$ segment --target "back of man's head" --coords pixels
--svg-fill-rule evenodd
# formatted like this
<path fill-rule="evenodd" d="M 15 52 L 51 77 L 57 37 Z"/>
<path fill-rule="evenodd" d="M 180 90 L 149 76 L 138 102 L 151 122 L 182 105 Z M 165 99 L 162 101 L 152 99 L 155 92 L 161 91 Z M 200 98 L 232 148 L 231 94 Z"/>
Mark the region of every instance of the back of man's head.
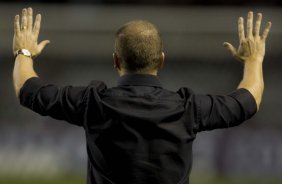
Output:
<path fill-rule="evenodd" d="M 135 20 L 128 23 L 124 25 L 118 30 L 116 34 L 115 45 L 115 51 L 121 65 L 127 72 L 132 73 L 145 73 L 149 71 L 156 70 L 160 67 L 162 58 L 162 53 L 163 49 L 161 37 L 159 32 L 157 28 L 151 23 L 147 21 L 141 20 Z"/>

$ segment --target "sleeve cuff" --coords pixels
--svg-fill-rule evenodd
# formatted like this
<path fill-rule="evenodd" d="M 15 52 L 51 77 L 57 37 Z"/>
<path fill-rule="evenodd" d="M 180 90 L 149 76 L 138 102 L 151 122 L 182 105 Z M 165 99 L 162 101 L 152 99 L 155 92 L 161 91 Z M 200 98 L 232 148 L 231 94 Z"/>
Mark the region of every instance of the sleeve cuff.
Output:
<path fill-rule="evenodd" d="M 247 89 L 241 88 L 240 88 L 228 95 L 230 96 L 237 100 L 240 104 L 243 109 L 244 109 L 245 115 L 245 119 L 248 119 L 252 117 L 257 111 L 257 105 L 255 100 L 253 96 Z"/>
<path fill-rule="evenodd" d="M 44 85 L 42 80 L 40 78 L 36 77 L 32 77 L 25 82 L 23 86 L 20 90 L 19 98 L 20 100 L 20 104 L 26 107 L 31 108 L 32 108 L 32 105 L 34 97 L 38 90 Z"/>

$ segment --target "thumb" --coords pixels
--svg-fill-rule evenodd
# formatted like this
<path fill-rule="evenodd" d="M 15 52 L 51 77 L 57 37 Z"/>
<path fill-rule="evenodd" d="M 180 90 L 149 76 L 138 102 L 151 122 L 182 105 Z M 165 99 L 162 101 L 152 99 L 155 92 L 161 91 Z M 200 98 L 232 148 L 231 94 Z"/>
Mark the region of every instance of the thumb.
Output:
<path fill-rule="evenodd" d="M 49 40 L 45 40 L 41 42 L 40 42 L 38 46 L 39 52 L 40 52 L 44 49 L 46 45 L 50 43 L 50 41 Z"/>
<path fill-rule="evenodd" d="M 237 52 L 233 45 L 227 42 L 224 42 L 223 45 L 233 56 L 236 56 L 237 54 Z"/>

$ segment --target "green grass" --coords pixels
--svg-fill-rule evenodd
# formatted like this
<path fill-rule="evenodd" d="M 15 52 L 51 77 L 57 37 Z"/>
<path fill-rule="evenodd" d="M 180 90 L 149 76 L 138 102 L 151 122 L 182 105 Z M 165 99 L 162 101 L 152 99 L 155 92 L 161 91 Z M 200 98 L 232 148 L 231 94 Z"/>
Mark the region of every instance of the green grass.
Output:
<path fill-rule="evenodd" d="M 282 180 L 276 180 L 268 179 L 270 180 L 264 179 L 234 179 L 220 178 L 216 179 L 204 180 L 199 178 L 195 178 L 192 180 L 190 180 L 190 184 L 282 184 Z"/>
<path fill-rule="evenodd" d="M 86 184 L 86 179 L 85 177 L 73 176 L 67 176 L 65 177 L 49 179 L 25 179 L 9 178 L 3 179 L 5 178 L 0 178 L 0 184 Z M 248 179 L 250 180 L 242 179 L 243 180 L 237 179 L 226 179 L 220 178 L 222 179 L 203 180 L 200 178 L 195 178 L 189 183 L 194 184 L 280 184 L 282 183 L 281 179 L 280 181 L 271 180 L 262 180 Z"/>
<path fill-rule="evenodd" d="M 0 184 L 86 184 L 86 179 L 85 177 L 71 176 L 67 176 L 63 177 L 54 178 L 46 179 L 39 179 L 41 178 L 35 179 L 29 179 L 25 178 L 21 179 L 17 178 L 0 178 Z"/>

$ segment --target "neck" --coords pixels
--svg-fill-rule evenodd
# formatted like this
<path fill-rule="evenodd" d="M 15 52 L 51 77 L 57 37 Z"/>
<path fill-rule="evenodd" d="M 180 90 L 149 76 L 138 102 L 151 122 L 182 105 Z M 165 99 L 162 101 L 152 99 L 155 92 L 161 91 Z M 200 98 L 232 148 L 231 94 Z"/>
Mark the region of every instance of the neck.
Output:
<path fill-rule="evenodd" d="M 139 74 L 148 75 L 152 75 L 157 76 L 158 71 L 157 70 L 144 72 L 128 72 L 124 70 L 118 72 L 120 76 L 131 74 Z"/>

